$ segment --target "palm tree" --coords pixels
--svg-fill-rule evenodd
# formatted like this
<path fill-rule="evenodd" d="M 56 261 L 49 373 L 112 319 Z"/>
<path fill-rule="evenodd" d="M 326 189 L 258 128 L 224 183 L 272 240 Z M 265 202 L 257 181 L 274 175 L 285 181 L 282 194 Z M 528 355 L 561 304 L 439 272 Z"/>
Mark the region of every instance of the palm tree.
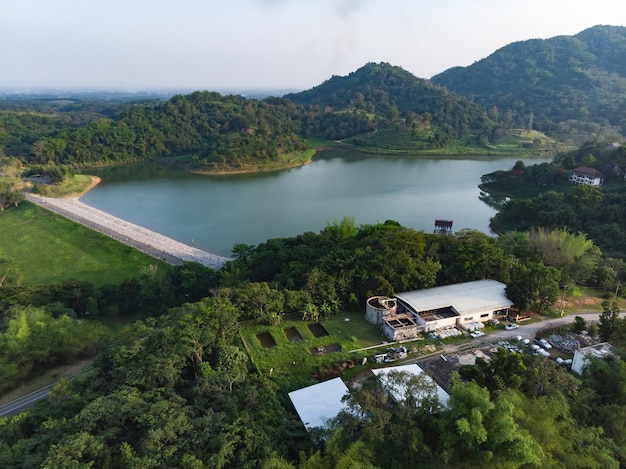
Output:
<path fill-rule="evenodd" d="M 319 312 L 316 306 L 312 303 L 306 303 L 305 307 L 304 308 L 302 319 L 304 321 L 310 321 L 317 322 L 319 319 Z"/>

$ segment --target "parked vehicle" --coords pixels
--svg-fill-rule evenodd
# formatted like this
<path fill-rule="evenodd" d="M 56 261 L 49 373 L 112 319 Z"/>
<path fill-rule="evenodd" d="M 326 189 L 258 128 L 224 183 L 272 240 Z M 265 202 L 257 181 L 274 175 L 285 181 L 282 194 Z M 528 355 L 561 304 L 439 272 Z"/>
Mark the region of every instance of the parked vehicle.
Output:
<path fill-rule="evenodd" d="M 550 353 L 546 350 L 540 348 L 537 352 L 539 354 L 547 358 L 549 358 L 551 357 Z"/>
<path fill-rule="evenodd" d="M 481 331 L 475 331 L 471 333 L 470 332 L 470 336 L 474 338 L 476 338 L 481 337 L 485 335 L 485 333 Z"/>
<path fill-rule="evenodd" d="M 536 339 L 537 343 L 543 347 L 544 349 L 548 350 L 552 348 L 552 346 L 547 340 L 543 339 Z"/>

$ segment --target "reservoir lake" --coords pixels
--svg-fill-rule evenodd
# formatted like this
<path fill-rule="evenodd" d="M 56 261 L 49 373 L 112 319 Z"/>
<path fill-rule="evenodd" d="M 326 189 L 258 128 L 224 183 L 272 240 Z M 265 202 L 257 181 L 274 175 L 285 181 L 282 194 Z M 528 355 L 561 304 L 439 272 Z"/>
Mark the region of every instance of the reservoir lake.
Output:
<path fill-rule="evenodd" d="M 453 219 L 453 232 L 467 228 L 489 233 L 489 220 L 497 211 L 481 200 L 479 186 L 482 175 L 498 170 L 509 170 L 521 158 L 527 165 L 548 161 L 552 158 L 488 157 L 465 159 L 379 158 L 354 156 L 343 152 L 323 151 L 307 166 L 277 172 L 218 176 L 198 175 L 154 164 L 111 168 L 92 172 L 102 178 L 102 182 L 79 199 L 86 204 L 179 241 L 219 255 L 230 256 L 233 245 L 239 243 L 257 245 L 271 238 L 295 236 L 307 231 L 318 233 L 328 224 L 347 216 L 354 217 L 356 226 L 394 220 L 405 226 L 432 233 L 435 219 Z"/>

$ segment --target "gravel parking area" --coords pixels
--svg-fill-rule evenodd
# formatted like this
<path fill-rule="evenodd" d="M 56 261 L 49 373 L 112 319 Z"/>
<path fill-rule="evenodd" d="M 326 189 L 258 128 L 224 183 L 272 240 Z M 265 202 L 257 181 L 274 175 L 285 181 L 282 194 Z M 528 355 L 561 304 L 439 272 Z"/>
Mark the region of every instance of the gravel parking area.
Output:
<path fill-rule="evenodd" d="M 26 193 L 26 199 L 44 208 L 77 222 L 148 254 L 173 265 L 179 265 L 186 261 L 197 262 L 209 268 L 218 269 L 231 259 L 213 254 L 187 245 L 142 227 L 138 226 L 86 205 L 81 202 L 76 198 L 53 198 L 43 197 L 30 193 Z"/>

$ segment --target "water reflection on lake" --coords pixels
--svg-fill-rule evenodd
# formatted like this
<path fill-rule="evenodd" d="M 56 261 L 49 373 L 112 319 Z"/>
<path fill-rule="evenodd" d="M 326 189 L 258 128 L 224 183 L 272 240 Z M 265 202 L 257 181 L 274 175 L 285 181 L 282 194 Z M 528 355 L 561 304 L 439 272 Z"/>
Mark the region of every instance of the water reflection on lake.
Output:
<path fill-rule="evenodd" d="M 453 219 L 453 231 L 469 228 L 489 233 L 489 220 L 496 210 L 481 200 L 481 192 L 478 187 L 482 175 L 500 169 L 509 170 L 519 158 L 441 159 L 374 158 L 352 157 L 327 151 L 307 166 L 273 173 L 221 176 L 201 176 L 181 171 L 174 171 L 161 165 L 126 166 L 97 171 L 104 181 L 80 199 L 87 204 L 180 241 L 220 255 L 229 256 L 235 243 L 258 244 L 270 238 L 292 236 L 308 231 L 319 232 L 329 223 L 348 215 L 354 217 L 357 225 L 395 220 L 403 225 L 432 233 L 435 218 Z M 525 159 L 526 164 L 540 163 L 551 159 Z"/>

